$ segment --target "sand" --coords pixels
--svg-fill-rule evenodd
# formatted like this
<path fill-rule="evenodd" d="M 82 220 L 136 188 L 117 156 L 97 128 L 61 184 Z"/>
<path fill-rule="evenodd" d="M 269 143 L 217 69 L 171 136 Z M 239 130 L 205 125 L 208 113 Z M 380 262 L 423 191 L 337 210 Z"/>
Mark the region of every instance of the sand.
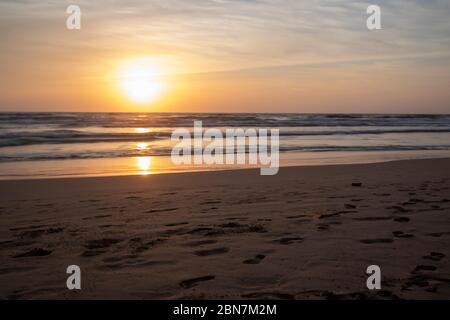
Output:
<path fill-rule="evenodd" d="M 259 176 L 259 170 L 246 170 L 118 177 L 9 181 L 0 181 L 0 252 L 0 298 L 13 299 L 116 299 L 207 299 L 366 299 L 450 299 L 450 159 L 403 161 L 374 164 L 282 168 L 277 176 Z M 366 267 L 373 264 L 381 266 L 383 289 L 371 291 L 366 288 Z M 73 264 L 81 266 L 82 289 L 70 291 L 66 287 L 66 267 Z"/>

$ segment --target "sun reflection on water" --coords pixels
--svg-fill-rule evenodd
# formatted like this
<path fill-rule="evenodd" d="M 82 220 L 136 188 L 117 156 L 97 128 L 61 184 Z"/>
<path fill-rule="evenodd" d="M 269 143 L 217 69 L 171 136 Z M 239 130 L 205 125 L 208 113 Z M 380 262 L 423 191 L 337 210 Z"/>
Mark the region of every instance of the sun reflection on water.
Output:
<path fill-rule="evenodd" d="M 151 158 L 150 156 L 147 156 L 143 157 L 136 157 L 137 166 L 140 175 L 148 175 L 152 173 L 150 171 L 151 167 Z"/>
<path fill-rule="evenodd" d="M 136 146 L 137 150 L 146 150 L 148 148 L 149 144 L 144 142 L 139 142 L 141 143 L 136 143 Z"/>
<path fill-rule="evenodd" d="M 150 131 L 150 129 L 148 128 L 136 128 L 134 129 L 136 133 L 149 133 Z"/>

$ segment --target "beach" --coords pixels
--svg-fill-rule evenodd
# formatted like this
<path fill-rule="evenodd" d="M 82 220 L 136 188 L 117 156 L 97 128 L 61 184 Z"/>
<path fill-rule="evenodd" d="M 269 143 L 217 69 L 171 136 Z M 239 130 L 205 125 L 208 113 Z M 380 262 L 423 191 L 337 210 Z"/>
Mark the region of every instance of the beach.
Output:
<path fill-rule="evenodd" d="M 0 181 L 0 251 L 0 298 L 5 299 L 330 299 L 450 299 L 450 158 L 439 159 L 409 160 L 370 164 L 282 167 L 276 176 L 260 176 L 257 169 L 132 176 L 22 180 Z M 68 265 L 78 265 L 81 270 L 81 290 L 68 290 L 66 285 Z M 377 264 L 381 270 L 381 290 L 368 290 L 366 268 Z"/>

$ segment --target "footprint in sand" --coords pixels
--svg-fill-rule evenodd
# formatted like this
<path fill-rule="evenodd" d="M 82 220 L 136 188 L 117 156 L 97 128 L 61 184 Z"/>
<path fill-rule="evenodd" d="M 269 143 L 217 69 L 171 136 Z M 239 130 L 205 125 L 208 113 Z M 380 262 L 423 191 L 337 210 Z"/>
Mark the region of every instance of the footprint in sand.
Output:
<path fill-rule="evenodd" d="M 206 276 L 195 278 L 184 280 L 179 283 L 180 286 L 186 289 L 191 288 L 197 285 L 201 282 L 208 281 L 215 279 L 215 276 L 211 275 L 207 275 L 209 276 Z"/>
<path fill-rule="evenodd" d="M 48 225 L 30 225 L 32 226 L 16 227 L 8 229 L 11 231 L 21 231 L 35 229 L 46 227 L 48 227 Z"/>
<path fill-rule="evenodd" d="M 289 244 L 302 242 L 305 239 L 298 237 L 285 237 L 273 241 L 273 242 L 285 245 L 289 245 Z"/>
<path fill-rule="evenodd" d="M 125 197 L 125 199 L 132 200 L 138 200 L 142 199 L 142 197 L 136 196 L 129 196 Z"/>
<path fill-rule="evenodd" d="M 208 201 L 205 201 L 200 203 L 200 205 L 208 205 L 221 204 L 221 201 L 219 200 L 212 200 Z"/>
<path fill-rule="evenodd" d="M 319 223 L 321 224 L 317 224 L 317 230 L 322 231 L 329 230 L 330 228 L 330 226 L 329 225 L 324 223 Z"/>
<path fill-rule="evenodd" d="M 106 250 L 88 250 L 84 251 L 81 255 L 84 257 L 92 257 L 100 255 L 106 253 Z"/>
<path fill-rule="evenodd" d="M 185 246 L 191 247 L 195 247 L 204 245 L 209 244 L 213 244 L 219 242 L 216 240 L 199 240 L 197 241 L 192 241 L 185 244 Z"/>
<path fill-rule="evenodd" d="M 258 264 L 267 256 L 260 254 L 256 255 L 254 258 L 248 259 L 243 261 L 244 264 Z"/>
<path fill-rule="evenodd" d="M 99 202 L 102 200 L 94 199 L 90 199 L 86 200 L 80 200 L 79 202 L 83 203 L 87 202 L 96 203 L 94 202 Z"/>
<path fill-rule="evenodd" d="M 366 217 L 352 218 L 352 220 L 359 221 L 381 221 L 390 220 L 392 219 L 391 216 L 382 216 L 380 217 Z"/>
<path fill-rule="evenodd" d="M 375 193 L 373 194 L 380 197 L 387 197 L 392 195 L 389 193 L 377 193 L 379 194 Z"/>
<path fill-rule="evenodd" d="M 122 241 L 121 239 L 105 238 L 103 239 L 97 239 L 88 241 L 85 246 L 88 249 L 97 249 L 106 248 L 114 244 L 118 243 Z"/>
<path fill-rule="evenodd" d="M 113 216 L 110 214 L 106 214 L 104 215 L 97 215 L 90 217 L 86 217 L 82 219 L 85 220 L 100 219 L 105 218 Z"/>
<path fill-rule="evenodd" d="M 409 202 L 416 203 L 423 203 L 424 201 L 423 199 L 413 198 L 409 199 Z"/>
<path fill-rule="evenodd" d="M 391 207 L 386 207 L 386 209 L 392 209 L 396 211 L 397 212 L 406 213 L 411 212 L 411 210 L 403 208 L 404 207 L 398 206 L 389 206 Z"/>
<path fill-rule="evenodd" d="M 336 212 L 327 214 L 322 214 L 317 218 L 319 219 L 323 219 L 337 217 L 341 216 L 342 214 L 357 213 L 359 212 L 355 210 L 344 210 Z"/>
<path fill-rule="evenodd" d="M 395 216 L 394 221 L 399 222 L 409 222 L 410 220 L 410 218 L 406 217 L 396 217 Z"/>
<path fill-rule="evenodd" d="M 37 207 L 52 207 L 56 204 L 50 203 L 46 203 L 48 204 L 40 204 L 34 205 Z"/>
<path fill-rule="evenodd" d="M 188 224 L 188 222 L 179 222 L 177 223 L 173 223 L 167 224 L 164 226 L 170 227 L 184 225 Z"/>
<path fill-rule="evenodd" d="M 18 234 L 18 237 L 22 239 L 29 238 L 36 238 L 41 236 L 42 235 L 46 235 L 58 233 L 62 232 L 64 229 L 65 228 L 61 228 L 57 227 L 59 228 L 38 229 L 36 229 L 24 231 Z"/>
<path fill-rule="evenodd" d="M 287 216 L 286 219 L 295 219 L 308 217 L 308 215 L 302 214 L 298 214 L 300 215 L 295 215 Z"/>
<path fill-rule="evenodd" d="M 431 260 L 434 261 L 438 261 L 442 260 L 445 256 L 445 254 L 437 252 L 432 252 L 428 255 L 423 257 L 423 259 Z"/>
<path fill-rule="evenodd" d="M 178 208 L 167 208 L 163 209 L 153 209 L 145 211 L 144 213 L 155 213 L 168 212 L 178 210 Z"/>
<path fill-rule="evenodd" d="M 107 251 L 103 250 L 114 244 L 118 243 L 122 241 L 121 239 L 113 239 L 106 238 L 102 239 L 97 239 L 88 241 L 84 246 L 84 247 L 88 249 L 88 250 L 82 253 L 82 256 L 86 257 L 90 257 L 99 255 L 104 253 Z"/>
<path fill-rule="evenodd" d="M 160 196 L 163 196 L 174 195 L 177 193 L 175 192 L 167 192 L 165 193 L 161 193 Z"/>
<path fill-rule="evenodd" d="M 51 254 L 52 252 L 53 251 L 43 249 L 41 248 L 35 248 L 31 250 L 20 254 L 14 255 L 13 258 L 33 257 L 40 256 L 47 256 Z"/>
<path fill-rule="evenodd" d="M 393 241 L 393 239 L 389 238 L 378 238 L 374 239 L 367 239 L 359 240 L 359 242 L 366 244 L 386 243 L 392 243 Z"/>
<path fill-rule="evenodd" d="M 413 273 L 414 273 L 422 271 L 433 271 L 437 270 L 437 268 L 436 266 L 428 265 L 417 265 L 413 271 Z"/>
<path fill-rule="evenodd" d="M 448 232 L 441 232 L 429 233 L 426 235 L 433 237 L 440 237 L 444 235 L 450 235 L 450 231 Z"/>
<path fill-rule="evenodd" d="M 105 225 L 100 225 L 97 227 L 102 228 L 107 228 L 122 227 L 127 226 L 124 224 L 103 224 Z"/>
<path fill-rule="evenodd" d="M 194 252 L 195 255 L 200 256 L 207 256 L 221 254 L 227 253 L 229 250 L 229 248 L 223 247 L 219 247 L 221 248 L 217 248 L 205 250 L 199 250 Z"/>
<path fill-rule="evenodd" d="M 176 235 L 181 235 L 186 233 L 190 230 L 184 227 L 179 227 L 181 228 L 168 229 L 161 232 L 160 235 L 164 237 L 168 237 Z"/>
<path fill-rule="evenodd" d="M 391 233 L 395 236 L 393 237 L 402 238 L 411 238 L 414 236 L 411 234 L 405 233 L 401 231 L 395 231 Z"/>

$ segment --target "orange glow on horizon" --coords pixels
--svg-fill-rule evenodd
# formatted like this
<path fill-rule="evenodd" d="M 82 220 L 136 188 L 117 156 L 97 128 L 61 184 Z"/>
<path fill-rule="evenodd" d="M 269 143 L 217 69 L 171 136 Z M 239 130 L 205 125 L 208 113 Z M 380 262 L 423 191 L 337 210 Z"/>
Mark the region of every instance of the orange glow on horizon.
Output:
<path fill-rule="evenodd" d="M 137 163 L 137 167 L 140 175 L 148 175 L 152 173 L 150 171 L 151 167 L 151 158 L 150 156 L 147 156 L 143 157 L 137 157 L 136 159 Z"/>

